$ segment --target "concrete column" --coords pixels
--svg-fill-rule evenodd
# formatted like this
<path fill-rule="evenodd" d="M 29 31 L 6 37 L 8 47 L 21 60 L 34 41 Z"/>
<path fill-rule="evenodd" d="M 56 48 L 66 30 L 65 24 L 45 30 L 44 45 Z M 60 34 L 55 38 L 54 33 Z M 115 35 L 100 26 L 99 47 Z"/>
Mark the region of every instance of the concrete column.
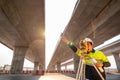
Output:
<path fill-rule="evenodd" d="M 61 67 L 60 62 L 57 62 L 57 70 L 61 70 Z"/>
<path fill-rule="evenodd" d="M 39 70 L 39 62 L 34 62 L 34 71 Z"/>
<path fill-rule="evenodd" d="M 23 69 L 24 60 L 26 51 L 27 51 L 28 47 L 22 46 L 16 46 L 14 52 L 13 56 L 12 63 L 10 71 L 10 73 L 21 73 L 21 72 Z"/>
<path fill-rule="evenodd" d="M 55 65 L 52 65 L 50 69 L 52 71 L 56 70 L 55 69 Z"/>
<path fill-rule="evenodd" d="M 42 65 L 39 65 L 39 70 L 43 70 L 43 69 Z"/>
<path fill-rule="evenodd" d="M 55 69 L 55 65 L 53 65 L 49 67 L 48 70 L 49 71 L 54 71 Z"/>
<path fill-rule="evenodd" d="M 67 70 L 67 65 L 65 65 L 65 70 Z"/>
<path fill-rule="evenodd" d="M 77 71 L 79 63 L 80 57 L 75 54 L 74 55 L 74 60 L 73 58 L 74 62 L 74 70 L 76 74 L 77 72 Z"/>
<path fill-rule="evenodd" d="M 115 59 L 118 72 L 120 72 L 120 55 L 119 57 L 120 54 L 118 53 L 114 53 L 113 55 Z"/>

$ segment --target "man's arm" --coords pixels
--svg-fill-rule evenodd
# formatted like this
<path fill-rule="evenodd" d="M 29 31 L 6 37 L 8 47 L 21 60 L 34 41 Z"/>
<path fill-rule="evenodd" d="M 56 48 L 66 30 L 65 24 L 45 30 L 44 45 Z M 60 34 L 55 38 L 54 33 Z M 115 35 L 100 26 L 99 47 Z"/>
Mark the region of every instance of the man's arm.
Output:
<path fill-rule="evenodd" d="M 104 62 L 103 65 L 104 67 L 108 67 L 111 66 L 110 62 Z"/>
<path fill-rule="evenodd" d="M 65 43 L 76 53 L 77 51 L 77 47 L 74 46 L 73 42 L 69 41 L 66 37 L 62 36 L 61 40 Z"/>
<path fill-rule="evenodd" d="M 100 53 L 99 57 L 100 55 L 103 62 L 103 66 L 105 67 L 107 67 L 111 66 L 111 65 L 107 57 L 103 52 L 99 51 Z"/>

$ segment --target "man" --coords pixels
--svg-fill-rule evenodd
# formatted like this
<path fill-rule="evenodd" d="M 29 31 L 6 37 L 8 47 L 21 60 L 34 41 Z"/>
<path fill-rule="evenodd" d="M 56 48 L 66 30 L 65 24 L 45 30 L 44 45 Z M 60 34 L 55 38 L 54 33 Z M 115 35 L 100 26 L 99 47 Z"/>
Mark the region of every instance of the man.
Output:
<path fill-rule="evenodd" d="M 106 77 L 104 67 L 109 67 L 110 65 L 110 63 L 106 56 L 103 54 L 104 53 L 98 50 L 94 50 L 93 47 L 93 41 L 89 38 L 85 38 L 84 40 L 80 41 L 79 48 L 80 46 L 80 49 L 76 47 L 75 47 L 73 43 L 63 36 L 62 37 L 62 41 L 66 43 L 78 56 L 81 56 L 83 51 L 86 53 L 87 53 L 87 57 L 85 59 L 86 66 L 85 71 L 85 75 L 86 79 L 93 80 L 103 80 L 100 76 L 96 70 L 93 66 L 91 60 L 88 58 L 93 58 L 96 62 L 94 64 L 97 68 L 101 68 L 104 70 L 102 71 L 98 69 L 102 76 L 103 76 L 104 80 L 106 80 Z"/>

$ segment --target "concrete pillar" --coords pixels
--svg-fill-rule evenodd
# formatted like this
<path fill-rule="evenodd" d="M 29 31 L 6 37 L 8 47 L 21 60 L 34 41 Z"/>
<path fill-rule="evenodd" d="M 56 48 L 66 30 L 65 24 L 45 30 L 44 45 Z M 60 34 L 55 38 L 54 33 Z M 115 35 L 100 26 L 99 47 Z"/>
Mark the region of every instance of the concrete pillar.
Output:
<path fill-rule="evenodd" d="M 60 62 L 57 62 L 57 70 L 61 70 L 61 66 Z"/>
<path fill-rule="evenodd" d="M 21 73 L 23 69 L 24 60 L 26 51 L 27 51 L 28 47 L 22 46 L 16 46 L 14 52 L 13 56 L 12 63 L 10 71 L 10 73 Z"/>
<path fill-rule="evenodd" d="M 65 70 L 67 70 L 67 65 L 65 65 Z"/>
<path fill-rule="evenodd" d="M 79 63 L 80 57 L 75 54 L 74 55 L 74 60 L 73 58 L 74 62 L 74 70 L 76 74 L 77 72 L 77 71 Z"/>
<path fill-rule="evenodd" d="M 39 65 L 39 70 L 43 70 L 43 69 L 42 65 Z"/>
<path fill-rule="evenodd" d="M 55 65 L 52 65 L 50 69 L 52 71 L 56 70 L 55 69 Z"/>
<path fill-rule="evenodd" d="M 34 71 L 39 70 L 39 62 L 34 62 Z"/>
<path fill-rule="evenodd" d="M 118 53 L 114 53 L 113 55 L 115 59 L 118 72 L 120 72 L 120 55 L 119 57 L 120 54 Z"/>
<path fill-rule="evenodd" d="M 49 67 L 48 70 L 49 71 L 54 71 L 55 69 L 55 65 L 53 65 Z"/>

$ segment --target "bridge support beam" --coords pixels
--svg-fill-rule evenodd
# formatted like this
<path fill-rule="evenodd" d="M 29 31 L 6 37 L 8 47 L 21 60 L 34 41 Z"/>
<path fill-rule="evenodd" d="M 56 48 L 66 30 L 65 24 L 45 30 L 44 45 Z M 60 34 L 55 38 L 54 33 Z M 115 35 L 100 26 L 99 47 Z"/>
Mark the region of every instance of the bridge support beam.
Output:
<path fill-rule="evenodd" d="M 21 73 L 23 69 L 24 60 L 26 51 L 27 51 L 28 47 L 24 46 L 16 46 L 14 52 L 13 56 L 12 63 L 10 71 L 11 74 L 16 73 L 14 74 L 18 73 Z"/>
<path fill-rule="evenodd" d="M 50 69 L 52 71 L 56 70 L 55 69 L 55 65 L 52 65 Z"/>
<path fill-rule="evenodd" d="M 39 62 L 34 62 L 34 71 L 39 70 Z"/>
<path fill-rule="evenodd" d="M 57 62 L 57 70 L 61 70 L 61 67 L 60 62 Z"/>
<path fill-rule="evenodd" d="M 67 70 L 67 65 L 65 65 L 65 70 Z"/>
<path fill-rule="evenodd" d="M 48 70 L 49 71 L 54 71 L 55 69 L 55 65 L 53 65 L 49 67 Z"/>
<path fill-rule="evenodd" d="M 118 53 L 114 53 L 113 55 L 115 59 L 117 67 L 118 72 L 120 72 L 120 54 Z"/>
<path fill-rule="evenodd" d="M 42 65 L 39 65 L 39 70 L 43 70 L 43 69 Z"/>

